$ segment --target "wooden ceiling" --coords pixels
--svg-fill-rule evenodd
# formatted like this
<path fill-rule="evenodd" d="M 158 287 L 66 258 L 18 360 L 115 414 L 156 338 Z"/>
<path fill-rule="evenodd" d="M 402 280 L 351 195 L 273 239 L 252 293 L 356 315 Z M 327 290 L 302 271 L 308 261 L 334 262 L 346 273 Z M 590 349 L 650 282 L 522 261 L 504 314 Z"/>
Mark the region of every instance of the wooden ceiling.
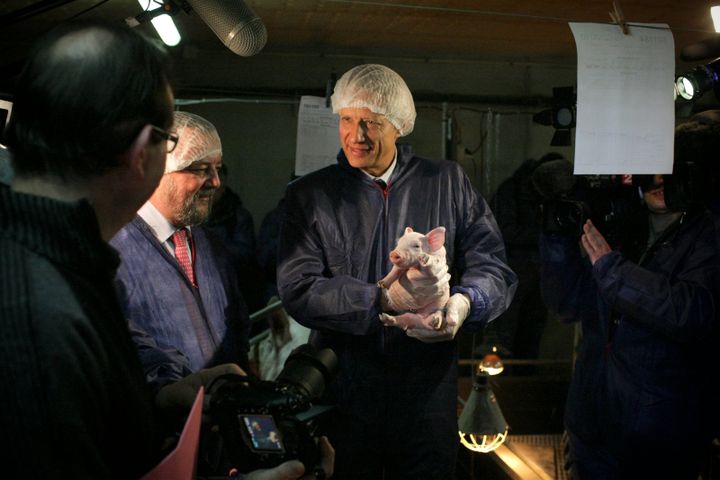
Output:
<path fill-rule="evenodd" d="M 404 0 L 392 1 L 330 0 L 246 0 L 247 4 L 261 17 L 268 31 L 268 43 L 258 55 L 292 55 L 298 53 L 324 55 L 363 54 L 405 56 L 433 59 L 454 58 L 548 61 L 572 64 L 576 61 L 575 44 L 567 22 L 611 22 L 612 0 Z M 13 72 L 34 40 L 55 25 L 75 17 L 96 18 L 120 22 L 142 12 L 137 0 L 3 0 L 0 5 L 0 79 Z M 628 22 L 667 23 L 673 31 L 677 53 L 682 47 L 715 36 L 709 12 L 710 2 L 694 0 L 620 0 L 621 8 Z M 175 18 L 183 37 L 182 49 L 193 48 L 199 51 L 228 51 L 195 12 L 180 11 Z M 151 30 L 148 24 L 136 28 Z"/>

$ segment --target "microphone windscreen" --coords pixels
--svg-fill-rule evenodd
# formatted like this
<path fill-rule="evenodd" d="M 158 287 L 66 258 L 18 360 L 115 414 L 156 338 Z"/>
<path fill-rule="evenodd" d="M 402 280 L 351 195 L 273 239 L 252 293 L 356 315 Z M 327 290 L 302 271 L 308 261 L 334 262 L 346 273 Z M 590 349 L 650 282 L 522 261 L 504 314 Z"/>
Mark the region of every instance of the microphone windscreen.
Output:
<path fill-rule="evenodd" d="M 573 166 L 571 162 L 563 158 L 545 162 L 540 165 L 533 171 L 531 179 L 533 185 L 538 193 L 545 198 L 555 198 L 560 197 L 570 192 L 575 184 L 575 178 L 573 174 Z"/>
<path fill-rule="evenodd" d="M 226 46 L 237 55 L 247 57 L 259 53 L 265 45 L 267 38 L 267 31 L 261 19 L 247 6 L 243 0 L 186 0 L 191 7 Z"/>
<path fill-rule="evenodd" d="M 698 61 L 713 58 L 720 57 L 720 38 L 709 38 L 700 42 L 686 46 L 681 50 L 680 57 L 683 61 Z"/>

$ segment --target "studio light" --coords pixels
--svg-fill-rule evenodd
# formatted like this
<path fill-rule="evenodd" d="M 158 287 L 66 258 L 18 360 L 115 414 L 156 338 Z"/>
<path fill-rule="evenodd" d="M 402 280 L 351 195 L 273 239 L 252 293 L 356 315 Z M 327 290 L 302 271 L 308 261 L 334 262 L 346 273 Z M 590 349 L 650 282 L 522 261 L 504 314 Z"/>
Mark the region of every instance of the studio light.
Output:
<path fill-rule="evenodd" d="M 550 144 L 552 146 L 568 146 L 572 145 L 572 136 L 571 129 L 557 129 L 553 135 Z"/>
<path fill-rule="evenodd" d="M 720 77 L 719 73 L 720 67 L 720 59 L 717 59 L 706 65 L 696 67 L 691 71 L 681 75 L 676 78 L 675 87 L 679 96 L 686 100 L 695 100 L 707 92 L 716 89 L 719 83 Z"/>
<path fill-rule="evenodd" d="M 576 97 L 575 88 L 571 86 L 569 87 L 553 87 L 553 104 L 552 108 L 536 113 L 533 117 L 533 122 L 544 125 L 551 125 L 556 129 L 550 144 L 552 146 L 570 146 L 572 143 L 572 130 L 576 124 Z"/>
<path fill-rule="evenodd" d="M 148 20 L 150 20 L 161 39 L 167 46 L 175 46 L 180 43 L 181 37 L 170 15 L 175 13 L 177 9 L 173 3 L 159 0 L 137 0 L 144 12 L 136 17 L 125 20 L 131 26 L 135 26 Z"/>
<path fill-rule="evenodd" d="M 501 411 L 496 398 L 488 382 L 490 375 L 500 373 L 503 369 L 501 359 L 495 354 L 487 354 L 479 365 L 474 380 L 472 390 L 463 410 L 458 422 L 460 441 L 468 449 L 475 452 L 487 453 L 496 449 L 506 440 L 509 427 Z"/>

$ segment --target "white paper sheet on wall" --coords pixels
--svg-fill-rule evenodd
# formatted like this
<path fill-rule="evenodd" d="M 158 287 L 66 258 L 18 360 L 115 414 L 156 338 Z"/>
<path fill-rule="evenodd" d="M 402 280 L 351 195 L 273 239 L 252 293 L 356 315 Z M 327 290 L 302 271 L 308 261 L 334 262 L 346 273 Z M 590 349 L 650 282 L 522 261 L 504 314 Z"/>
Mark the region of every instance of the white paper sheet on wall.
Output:
<path fill-rule="evenodd" d="M 332 114 L 332 109 L 326 106 L 326 99 L 322 97 L 302 96 L 299 107 L 295 167 L 295 175 L 300 176 L 336 162 L 336 158 L 340 149 L 338 129 L 339 118 L 337 114 Z"/>
<path fill-rule="evenodd" d="M 575 174 L 666 174 L 672 172 L 674 125 L 674 110 L 673 87 L 675 67 L 674 37 L 666 24 L 629 24 L 629 35 L 624 35 L 617 25 L 585 23 L 569 23 L 578 49 L 577 114 L 574 163 Z"/>

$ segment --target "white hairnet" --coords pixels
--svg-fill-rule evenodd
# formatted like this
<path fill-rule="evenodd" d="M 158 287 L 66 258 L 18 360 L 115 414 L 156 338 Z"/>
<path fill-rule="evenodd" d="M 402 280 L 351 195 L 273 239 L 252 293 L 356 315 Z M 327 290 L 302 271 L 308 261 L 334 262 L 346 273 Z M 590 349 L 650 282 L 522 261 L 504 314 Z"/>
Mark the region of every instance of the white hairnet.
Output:
<path fill-rule="evenodd" d="M 354 67 L 343 75 L 336 84 L 331 99 L 334 114 L 345 108 L 367 108 L 373 112 L 385 116 L 395 127 L 398 131 L 400 136 L 404 136 L 412 132 L 416 116 L 416 112 L 412 95 L 405 82 L 396 72 L 385 66 L 376 64 L 367 64 Z"/>
<path fill-rule="evenodd" d="M 165 173 L 175 172 L 183 169 L 195 162 L 211 155 L 222 154 L 221 142 L 216 128 L 207 120 L 197 115 L 187 112 L 175 111 L 173 130 L 179 135 L 179 140 L 175 149 L 167 155 Z"/>

